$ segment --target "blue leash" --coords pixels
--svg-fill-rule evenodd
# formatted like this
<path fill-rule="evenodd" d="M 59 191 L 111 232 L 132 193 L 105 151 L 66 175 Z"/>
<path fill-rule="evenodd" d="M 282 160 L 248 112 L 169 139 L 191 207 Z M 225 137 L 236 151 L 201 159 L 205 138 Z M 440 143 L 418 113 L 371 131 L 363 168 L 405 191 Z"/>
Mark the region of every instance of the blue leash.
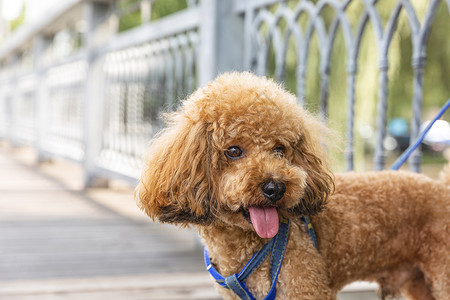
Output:
<path fill-rule="evenodd" d="M 445 112 L 450 106 L 450 98 L 436 116 L 421 133 L 414 143 L 409 146 L 401 156 L 397 159 L 393 165 L 392 164 L 391 170 L 397 170 L 403 165 L 414 150 L 416 150 L 423 141 L 426 135 L 437 120 L 440 119 Z"/>
<path fill-rule="evenodd" d="M 271 288 L 264 300 L 274 300 L 276 296 L 276 283 L 280 271 L 286 248 L 289 232 L 289 219 L 280 218 L 280 227 L 276 236 L 263 246 L 261 250 L 255 253 L 240 272 L 229 276 L 225 278 L 211 264 L 208 251 L 206 247 L 204 249 L 204 259 L 207 270 L 220 286 L 231 290 L 242 299 L 247 300 L 256 300 L 248 289 L 245 282 L 248 277 L 260 266 L 270 253 L 270 268 Z M 305 215 L 302 219 L 307 227 L 307 231 L 311 238 L 315 247 L 317 248 L 317 240 L 309 217 Z"/>

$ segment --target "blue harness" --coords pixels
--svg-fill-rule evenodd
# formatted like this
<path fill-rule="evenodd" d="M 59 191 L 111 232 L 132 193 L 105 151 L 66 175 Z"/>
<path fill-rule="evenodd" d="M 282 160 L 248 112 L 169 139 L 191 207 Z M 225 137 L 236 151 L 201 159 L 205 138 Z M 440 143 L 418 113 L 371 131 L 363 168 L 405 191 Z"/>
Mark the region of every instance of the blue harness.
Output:
<path fill-rule="evenodd" d="M 278 234 L 262 247 L 262 249 L 255 253 L 240 272 L 224 278 L 211 264 L 207 248 L 204 248 L 204 257 L 206 268 L 219 285 L 225 288 L 230 289 L 243 300 L 256 300 L 248 289 L 245 282 L 248 277 L 258 268 L 270 253 L 270 270 L 271 288 L 264 300 L 274 300 L 276 296 L 276 283 L 280 271 L 286 248 L 289 232 L 289 219 L 280 218 L 280 225 Z M 308 234 L 310 235 L 314 245 L 317 249 L 317 240 L 309 217 L 305 215 L 302 219 L 306 225 Z"/>

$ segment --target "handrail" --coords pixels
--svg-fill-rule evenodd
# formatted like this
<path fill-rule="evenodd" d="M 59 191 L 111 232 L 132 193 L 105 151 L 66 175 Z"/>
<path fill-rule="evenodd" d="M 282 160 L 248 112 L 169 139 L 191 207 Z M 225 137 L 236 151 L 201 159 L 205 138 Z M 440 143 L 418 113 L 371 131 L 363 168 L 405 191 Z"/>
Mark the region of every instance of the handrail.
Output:
<path fill-rule="evenodd" d="M 1 61 L 14 51 L 29 41 L 35 36 L 49 28 L 56 20 L 62 18 L 65 14 L 69 12 L 76 6 L 81 4 L 85 0 L 64 0 L 66 1 L 61 1 L 59 5 L 55 6 L 54 9 L 50 10 L 46 13 L 46 17 L 37 20 L 31 23 L 22 26 L 18 28 L 16 32 L 12 35 L 10 39 L 5 41 L 5 43 L 0 46 L 0 61 Z"/>
<path fill-rule="evenodd" d="M 148 41 L 152 41 L 171 36 L 197 28 L 201 21 L 201 17 L 199 8 L 193 7 L 173 14 L 161 19 L 151 22 L 117 35 L 107 42 L 107 44 L 100 47 L 96 50 L 97 55 L 101 55 L 107 53 L 142 44 Z"/>

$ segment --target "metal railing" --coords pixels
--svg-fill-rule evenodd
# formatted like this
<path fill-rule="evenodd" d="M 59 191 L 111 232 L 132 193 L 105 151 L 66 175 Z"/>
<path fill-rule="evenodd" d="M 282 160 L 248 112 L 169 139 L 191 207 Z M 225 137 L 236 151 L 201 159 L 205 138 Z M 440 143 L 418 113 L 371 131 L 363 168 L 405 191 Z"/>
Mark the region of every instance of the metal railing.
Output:
<path fill-rule="evenodd" d="M 292 37 L 298 62 L 294 75 L 296 79 L 296 89 L 299 101 L 304 104 L 307 62 L 310 57 L 318 54 L 309 52 L 313 35 L 317 35 L 320 61 L 319 72 L 321 92 L 320 97 L 320 111 L 325 117 L 329 100 L 329 85 L 333 47 L 336 43 L 338 30 L 342 31 L 346 51 L 340 55 L 346 60 L 347 94 L 347 135 L 346 154 L 347 170 L 354 170 L 354 144 L 355 87 L 362 36 L 366 31 L 373 30 L 378 57 L 379 80 L 377 134 L 374 158 L 375 169 L 380 170 L 385 167 L 385 150 L 383 144 L 386 134 L 389 60 L 388 54 L 402 11 L 406 13 L 411 32 L 412 46 L 412 64 L 414 71 L 413 115 L 410 132 L 412 139 L 418 136 L 422 111 L 424 71 L 427 51 L 427 42 L 436 13 L 442 1 L 438 0 L 428 1 L 422 22 L 420 22 L 415 9 L 410 0 L 398 1 L 389 13 L 386 24 L 384 24 L 376 5 L 384 1 L 370 0 L 359 1 L 362 9 L 349 8 L 357 1 L 347 0 L 343 1 L 329 0 L 326 1 L 267 1 L 253 1 L 248 5 L 241 1 L 235 10 L 245 13 L 247 21 L 246 31 L 247 41 L 245 56 L 245 66 L 262 75 L 267 74 L 267 67 L 269 48 L 273 46 L 274 62 L 274 77 L 282 82 L 286 75 L 286 62 L 288 46 Z M 417 151 L 410 158 L 411 170 L 419 171 L 421 153 Z M 334 11 L 334 17 L 323 13 L 327 7 Z M 302 28 L 299 19 L 306 15 L 306 23 Z M 279 26 L 283 20 L 285 30 Z M 446 4 L 450 11 L 449 0 Z M 288 2 L 295 4 L 288 6 Z M 266 30 L 262 30 L 264 25 Z"/>
<path fill-rule="evenodd" d="M 380 13 L 380 6 L 388 1 L 364 0 L 317 0 L 268 0 L 228 1 L 218 0 L 186 1 L 185 9 L 150 22 L 147 10 L 145 20 L 139 27 L 117 33 L 117 1 L 92 1 L 70 0 L 49 14 L 48 18 L 17 31 L 11 40 L 0 47 L 0 137 L 37 147 L 40 157 L 64 157 L 84 164 L 86 185 L 92 184 L 97 177 L 112 178 L 118 177 L 134 181 L 138 178 L 147 143 L 163 126 L 159 118 L 160 113 L 176 107 L 178 101 L 222 72 L 233 70 L 252 70 L 258 74 L 272 76 L 290 86 L 302 104 L 308 97 L 308 77 L 313 72 L 307 62 L 318 60 L 318 110 L 322 116 L 328 115 L 333 94 L 330 89 L 331 74 L 334 67 L 333 52 L 341 42 L 339 57 L 345 61 L 346 109 L 346 170 L 354 169 L 355 104 L 362 101 L 357 93 L 361 51 L 364 36 L 370 34 L 374 36 L 371 46 L 376 48 L 378 71 L 378 100 L 374 162 L 376 170 L 384 168 L 386 156 L 383 141 L 386 135 L 389 62 L 389 52 L 394 34 L 403 15 L 411 31 L 413 86 L 411 137 L 417 136 L 421 118 L 425 61 L 427 52 L 427 43 L 438 8 L 450 10 L 450 0 L 431 0 L 426 2 L 420 18 L 412 0 L 400 0 L 394 3 L 388 13 Z M 417 150 L 409 162 L 414 171 L 419 171 L 421 154 Z M 71 36 L 71 49 L 58 48 L 58 40 L 66 40 Z M 70 33 L 81 27 L 76 35 Z"/>
<path fill-rule="evenodd" d="M 44 21 L 27 27 L 17 33 L 17 37 L 4 45 L 0 50 L 0 136 L 16 143 L 36 146 L 40 159 L 62 157 L 84 164 L 86 185 L 94 184 L 95 178 L 120 178 L 135 182 L 139 176 L 142 160 L 148 140 L 163 126 L 159 118 L 160 113 L 176 105 L 180 99 L 193 91 L 198 85 L 199 76 L 198 71 L 200 8 L 196 1 L 188 1 L 186 9 L 155 21 L 145 23 L 140 26 L 122 33 L 115 33 L 118 24 L 111 24 L 117 12 L 116 1 L 71 1 L 51 14 L 54 20 L 61 19 L 72 20 L 72 27 L 76 26 L 77 22 L 85 22 L 86 31 L 82 33 L 82 45 L 77 49 L 66 50 L 67 55 L 61 54 L 54 40 L 64 28 L 53 28 L 51 22 Z M 49 35 L 47 31 L 56 32 Z"/>

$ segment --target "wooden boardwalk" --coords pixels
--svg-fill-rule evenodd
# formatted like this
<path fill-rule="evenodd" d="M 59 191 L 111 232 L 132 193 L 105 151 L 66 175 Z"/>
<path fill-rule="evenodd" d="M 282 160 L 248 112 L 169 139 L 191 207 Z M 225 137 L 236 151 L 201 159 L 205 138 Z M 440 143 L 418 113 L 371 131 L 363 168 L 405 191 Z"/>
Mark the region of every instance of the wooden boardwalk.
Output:
<path fill-rule="evenodd" d="M 82 190 L 80 169 L 75 165 L 59 162 L 47 163 L 37 166 L 31 152 L 23 149 L 12 149 L 0 144 L 0 299 L 220 299 L 204 269 L 201 248 L 194 232 L 152 223 L 136 206 L 130 188 L 118 186 L 107 189 Z"/>

